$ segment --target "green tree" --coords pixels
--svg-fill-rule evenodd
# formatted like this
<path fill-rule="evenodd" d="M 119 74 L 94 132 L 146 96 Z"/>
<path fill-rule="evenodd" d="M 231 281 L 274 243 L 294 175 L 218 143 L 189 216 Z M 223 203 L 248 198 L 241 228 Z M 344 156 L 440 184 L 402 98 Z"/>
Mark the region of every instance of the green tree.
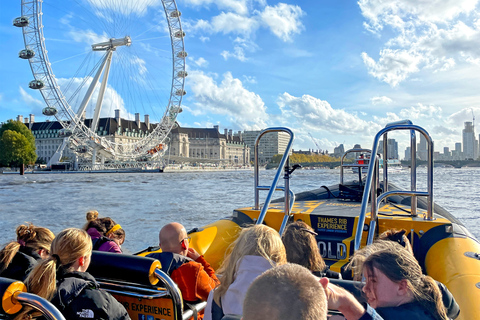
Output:
<path fill-rule="evenodd" d="M 5 166 L 19 166 L 23 165 L 34 164 L 37 158 L 35 144 L 35 139 L 31 131 L 20 121 L 9 120 L 0 127 L 0 163 Z"/>

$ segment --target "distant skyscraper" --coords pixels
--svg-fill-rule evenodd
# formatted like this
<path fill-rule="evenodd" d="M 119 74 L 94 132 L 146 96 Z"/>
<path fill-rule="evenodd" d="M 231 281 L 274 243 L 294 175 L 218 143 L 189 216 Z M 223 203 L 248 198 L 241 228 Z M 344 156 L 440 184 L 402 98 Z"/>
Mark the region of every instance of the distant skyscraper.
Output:
<path fill-rule="evenodd" d="M 417 158 L 419 158 L 421 160 L 428 160 L 427 139 L 422 135 L 424 134 L 420 134 L 420 141 L 417 146 Z"/>
<path fill-rule="evenodd" d="M 344 146 L 345 145 L 341 144 L 339 146 L 334 148 L 334 157 L 341 157 L 344 153 L 345 151 Z"/>
<path fill-rule="evenodd" d="M 407 147 L 405 150 L 404 160 L 406 161 L 410 161 L 411 159 L 411 147 Z"/>
<path fill-rule="evenodd" d="M 449 158 L 451 156 L 450 152 L 449 147 L 444 147 L 444 152 L 443 156 L 446 158 Z"/>
<path fill-rule="evenodd" d="M 476 159 L 477 157 L 478 152 L 477 141 L 475 138 L 474 126 L 472 122 L 465 122 L 465 127 L 462 132 L 463 144 L 463 155 L 464 159 Z"/>

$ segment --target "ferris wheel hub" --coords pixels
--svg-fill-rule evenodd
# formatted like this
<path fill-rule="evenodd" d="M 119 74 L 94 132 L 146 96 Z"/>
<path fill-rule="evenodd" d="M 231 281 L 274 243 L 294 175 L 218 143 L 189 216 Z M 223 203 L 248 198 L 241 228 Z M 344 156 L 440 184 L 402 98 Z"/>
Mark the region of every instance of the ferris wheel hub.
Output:
<path fill-rule="evenodd" d="M 100 51 L 115 50 L 117 47 L 122 46 L 130 46 L 132 42 L 131 38 L 130 36 L 126 36 L 123 38 L 118 39 L 112 38 L 108 41 L 95 44 L 92 45 L 92 50 L 95 51 Z"/>

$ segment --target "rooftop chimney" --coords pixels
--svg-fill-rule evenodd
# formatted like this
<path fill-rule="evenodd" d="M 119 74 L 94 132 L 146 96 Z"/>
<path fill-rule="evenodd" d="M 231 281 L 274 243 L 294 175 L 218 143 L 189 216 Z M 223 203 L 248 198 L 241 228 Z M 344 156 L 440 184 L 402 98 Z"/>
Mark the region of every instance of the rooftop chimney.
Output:
<path fill-rule="evenodd" d="M 228 129 L 224 129 L 224 132 L 225 138 L 228 138 Z"/>
<path fill-rule="evenodd" d="M 24 119 L 24 123 L 27 124 L 29 123 L 29 118 L 25 117 Z"/>
<path fill-rule="evenodd" d="M 115 111 L 115 120 L 116 120 L 118 125 L 120 125 L 120 111 L 121 110 L 117 109 Z"/>
<path fill-rule="evenodd" d="M 215 126 L 213 126 L 215 130 L 216 128 L 217 133 L 219 130 L 219 125 L 214 125 Z"/>
<path fill-rule="evenodd" d="M 34 122 L 35 118 L 34 120 L 35 117 L 34 114 L 30 114 L 29 116 L 30 118 L 30 122 L 29 129 L 31 129 L 35 121 Z"/>
<path fill-rule="evenodd" d="M 140 128 L 140 115 L 139 113 L 135 113 L 135 121 L 137 125 L 137 128 Z"/>
<path fill-rule="evenodd" d="M 150 131 L 150 127 L 149 116 L 147 113 L 144 117 L 145 121 L 144 121 L 148 131 L 149 129 Z"/>
<path fill-rule="evenodd" d="M 18 115 L 17 117 L 17 121 L 23 122 L 23 116 L 22 115 Z"/>

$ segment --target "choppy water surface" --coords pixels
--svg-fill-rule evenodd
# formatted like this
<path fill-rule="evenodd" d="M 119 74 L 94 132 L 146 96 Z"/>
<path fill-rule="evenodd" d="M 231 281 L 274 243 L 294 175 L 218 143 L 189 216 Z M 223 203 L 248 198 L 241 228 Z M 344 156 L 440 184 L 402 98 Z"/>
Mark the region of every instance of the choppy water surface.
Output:
<path fill-rule="evenodd" d="M 19 223 L 29 222 L 50 228 L 55 234 L 67 227 L 82 227 L 85 222 L 85 214 L 88 210 L 97 209 L 102 216 L 110 216 L 126 230 L 127 239 L 123 247 L 132 253 L 158 243 L 158 231 L 165 224 L 172 221 L 179 221 L 188 229 L 201 226 L 231 214 L 234 208 L 253 206 L 253 171 L 242 171 L 224 172 L 213 172 L 108 174 L 54 174 L 0 175 L 0 230 L 0 246 L 15 238 L 14 230 Z M 435 168 L 434 193 L 435 201 L 454 214 L 476 237 L 480 239 L 480 197 L 476 183 L 480 180 L 480 168 L 455 169 L 451 168 Z M 339 182 L 339 170 L 297 170 L 292 176 L 290 183 L 292 190 L 297 193 L 324 185 L 330 185 Z M 388 176 L 390 181 L 405 186 L 410 185 L 407 173 L 395 173 Z M 261 172 L 261 185 L 270 184 L 275 172 L 270 170 Z M 419 189 L 425 188 L 426 169 L 419 169 L 418 181 Z M 352 174 L 345 176 L 347 180 L 356 176 Z"/>

